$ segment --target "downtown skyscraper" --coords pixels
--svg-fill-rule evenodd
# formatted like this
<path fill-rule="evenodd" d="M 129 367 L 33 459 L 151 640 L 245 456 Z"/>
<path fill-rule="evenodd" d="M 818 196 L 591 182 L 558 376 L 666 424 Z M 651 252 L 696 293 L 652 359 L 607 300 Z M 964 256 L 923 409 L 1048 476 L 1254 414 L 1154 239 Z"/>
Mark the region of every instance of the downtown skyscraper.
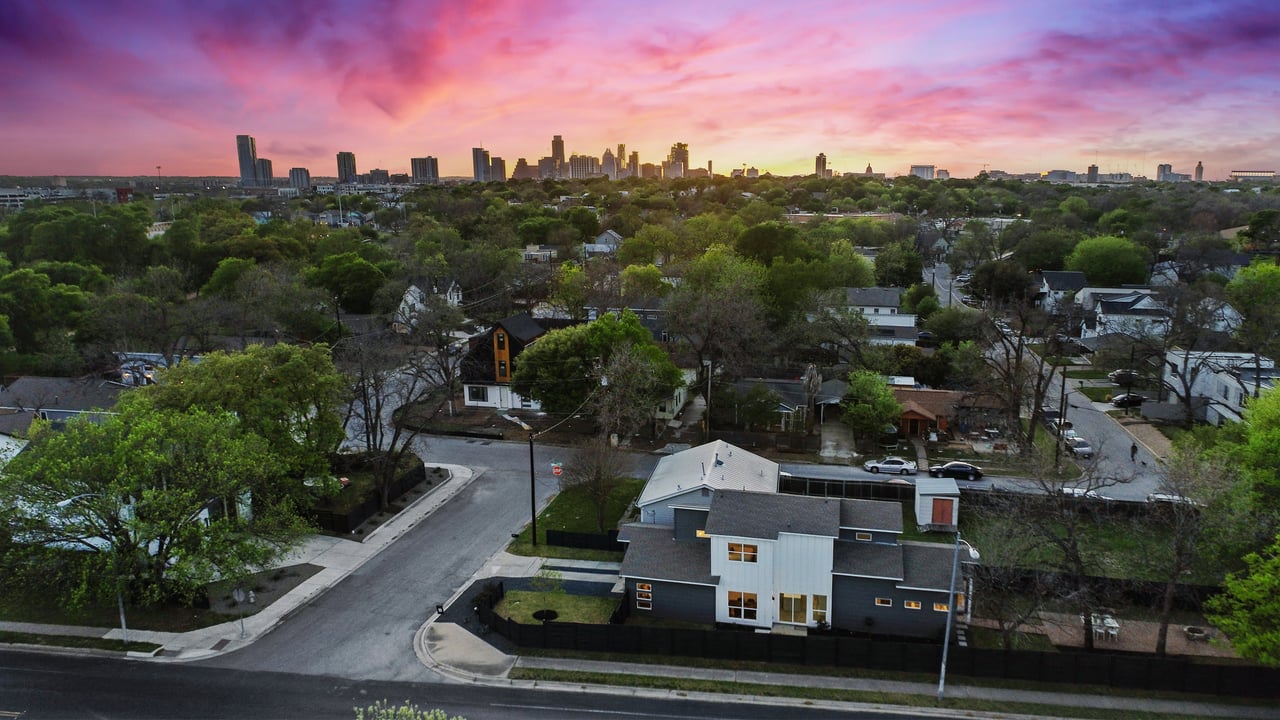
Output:
<path fill-rule="evenodd" d="M 337 180 L 339 184 L 353 183 L 357 181 L 357 173 L 355 156 L 353 152 L 344 151 L 337 153 Z"/>
<path fill-rule="evenodd" d="M 258 186 L 256 142 L 255 138 L 249 135 L 237 135 L 236 139 L 241 187 L 253 187 Z"/>

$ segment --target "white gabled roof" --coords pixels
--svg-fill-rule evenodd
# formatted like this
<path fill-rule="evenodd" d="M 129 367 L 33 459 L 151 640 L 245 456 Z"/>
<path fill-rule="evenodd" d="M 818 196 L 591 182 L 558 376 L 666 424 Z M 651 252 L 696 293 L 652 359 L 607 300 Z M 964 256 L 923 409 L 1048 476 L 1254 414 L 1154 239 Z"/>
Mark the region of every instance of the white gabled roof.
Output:
<path fill-rule="evenodd" d="M 665 457 L 657 464 L 637 502 L 638 506 L 643 507 L 696 488 L 704 487 L 714 490 L 720 489 L 772 493 L 778 492 L 779 464 L 719 440 Z"/>

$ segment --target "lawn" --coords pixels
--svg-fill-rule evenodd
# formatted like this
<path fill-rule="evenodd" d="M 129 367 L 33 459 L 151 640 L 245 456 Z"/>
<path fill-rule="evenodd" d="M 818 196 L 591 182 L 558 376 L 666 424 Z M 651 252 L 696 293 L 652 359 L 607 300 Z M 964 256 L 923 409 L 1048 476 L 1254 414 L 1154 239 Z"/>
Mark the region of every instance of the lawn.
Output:
<path fill-rule="evenodd" d="M 1108 378 L 1108 372 L 1100 369 L 1086 368 L 1069 370 L 1066 372 L 1066 376 L 1071 379 L 1088 380 L 1103 380 Z"/>
<path fill-rule="evenodd" d="M 574 488 L 562 490 L 538 517 L 538 546 L 531 545 L 530 527 L 526 526 L 508 547 L 508 552 L 519 555 L 594 560 L 619 561 L 623 553 L 551 546 L 546 544 L 546 530 L 551 529 L 584 533 L 599 533 L 596 508 L 584 492 Z M 606 528 L 615 528 L 643 489 L 646 480 L 630 478 L 620 484 L 610 495 L 605 514 Z"/>
<path fill-rule="evenodd" d="M 552 610 L 557 613 L 556 622 L 564 622 L 594 624 L 607 624 L 619 601 L 614 598 L 594 596 L 571 595 L 561 591 L 551 592 L 514 591 L 506 592 L 504 599 L 495 608 L 495 613 L 523 624 L 537 624 L 541 620 L 534 618 L 534 613 L 541 610 Z"/>
<path fill-rule="evenodd" d="M 1081 386 L 1076 390 L 1094 402 L 1109 402 L 1111 398 L 1123 391 L 1115 386 Z"/>
<path fill-rule="evenodd" d="M 126 646 L 123 641 L 104 638 L 58 635 L 50 635 L 4 631 L 0 631 L 0 643 L 98 649 L 152 653 L 163 647 L 154 643 L 130 641 Z"/>

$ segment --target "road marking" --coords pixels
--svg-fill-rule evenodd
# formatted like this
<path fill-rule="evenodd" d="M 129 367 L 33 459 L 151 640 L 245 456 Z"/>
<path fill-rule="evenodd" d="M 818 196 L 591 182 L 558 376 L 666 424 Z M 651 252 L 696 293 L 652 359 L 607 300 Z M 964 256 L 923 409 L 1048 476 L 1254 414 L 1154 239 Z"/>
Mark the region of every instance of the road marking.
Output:
<path fill-rule="evenodd" d="M 25 711 L 14 711 L 0 710 L 0 717 L 7 718 L 18 718 L 22 717 L 25 713 Z"/>

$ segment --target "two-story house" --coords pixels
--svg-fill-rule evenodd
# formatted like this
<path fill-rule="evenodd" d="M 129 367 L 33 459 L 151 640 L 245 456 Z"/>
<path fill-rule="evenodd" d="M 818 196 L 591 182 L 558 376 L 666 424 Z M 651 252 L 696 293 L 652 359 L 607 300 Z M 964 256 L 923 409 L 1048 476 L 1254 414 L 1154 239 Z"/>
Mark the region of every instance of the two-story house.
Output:
<path fill-rule="evenodd" d="M 1242 420 L 1244 407 L 1254 395 L 1271 388 L 1278 374 L 1274 359 L 1249 353 L 1210 351 L 1189 351 L 1179 348 L 1174 348 L 1166 352 L 1162 370 L 1162 385 L 1169 394 L 1168 401 L 1178 404 L 1192 403 L 1195 419 L 1215 425 Z"/>
<path fill-rule="evenodd" d="M 460 307 L 463 297 L 460 285 L 453 278 L 432 278 L 421 276 L 413 279 L 405 290 L 400 303 L 391 320 L 392 328 L 399 332 L 406 332 L 415 326 L 419 314 L 424 310 L 428 296 L 439 296 L 451 307 Z"/>
<path fill-rule="evenodd" d="M 641 523 L 676 526 L 681 537 L 694 538 L 693 526 L 702 527 L 700 518 L 709 506 L 712 492 L 718 489 L 736 489 L 767 493 L 778 492 L 780 471 L 777 463 L 720 440 L 716 440 L 662 458 L 656 465 L 636 502 Z"/>
<path fill-rule="evenodd" d="M 764 629 L 829 627 L 867 633 L 936 638 L 943 634 L 950 605 L 949 595 L 953 548 L 949 545 L 902 542 L 902 505 L 892 502 L 823 498 L 734 490 L 714 490 L 706 509 L 686 508 L 682 524 L 633 523 L 623 527 L 619 539 L 628 544 L 620 572 L 635 613 L 698 622 L 740 625 Z M 958 611 L 967 594 L 957 593 Z"/>
<path fill-rule="evenodd" d="M 860 313 L 869 323 L 869 341 L 874 344 L 891 344 L 914 345 L 918 337 L 916 326 L 917 315 L 901 312 L 901 299 L 905 289 L 894 287 L 870 287 L 868 288 L 845 288 L 845 306 L 848 311 Z"/>
<path fill-rule="evenodd" d="M 502 409 L 519 408 L 538 410 L 540 405 L 535 401 L 512 392 L 510 385 L 517 357 L 526 348 L 550 330 L 574 325 L 575 321 L 556 318 L 534 318 L 525 312 L 499 320 L 491 329 L 470 338 L 468 351 L 461 364 L 460 378 L 463 384 L 464 404 L 469 407 L 486 407 Z"/>
<path fill-rule="evenodd" d="M 1082 319 L 1080 336 L 1082 340 L 1114 334 L 1130 337 L 1163 336 L 1167 331 L 1169 323 L 1169 313 L 1154 289 L 1142 287 L 1117 288 L 1084 287 L 1075 294 L 1076 316 Z"/>

